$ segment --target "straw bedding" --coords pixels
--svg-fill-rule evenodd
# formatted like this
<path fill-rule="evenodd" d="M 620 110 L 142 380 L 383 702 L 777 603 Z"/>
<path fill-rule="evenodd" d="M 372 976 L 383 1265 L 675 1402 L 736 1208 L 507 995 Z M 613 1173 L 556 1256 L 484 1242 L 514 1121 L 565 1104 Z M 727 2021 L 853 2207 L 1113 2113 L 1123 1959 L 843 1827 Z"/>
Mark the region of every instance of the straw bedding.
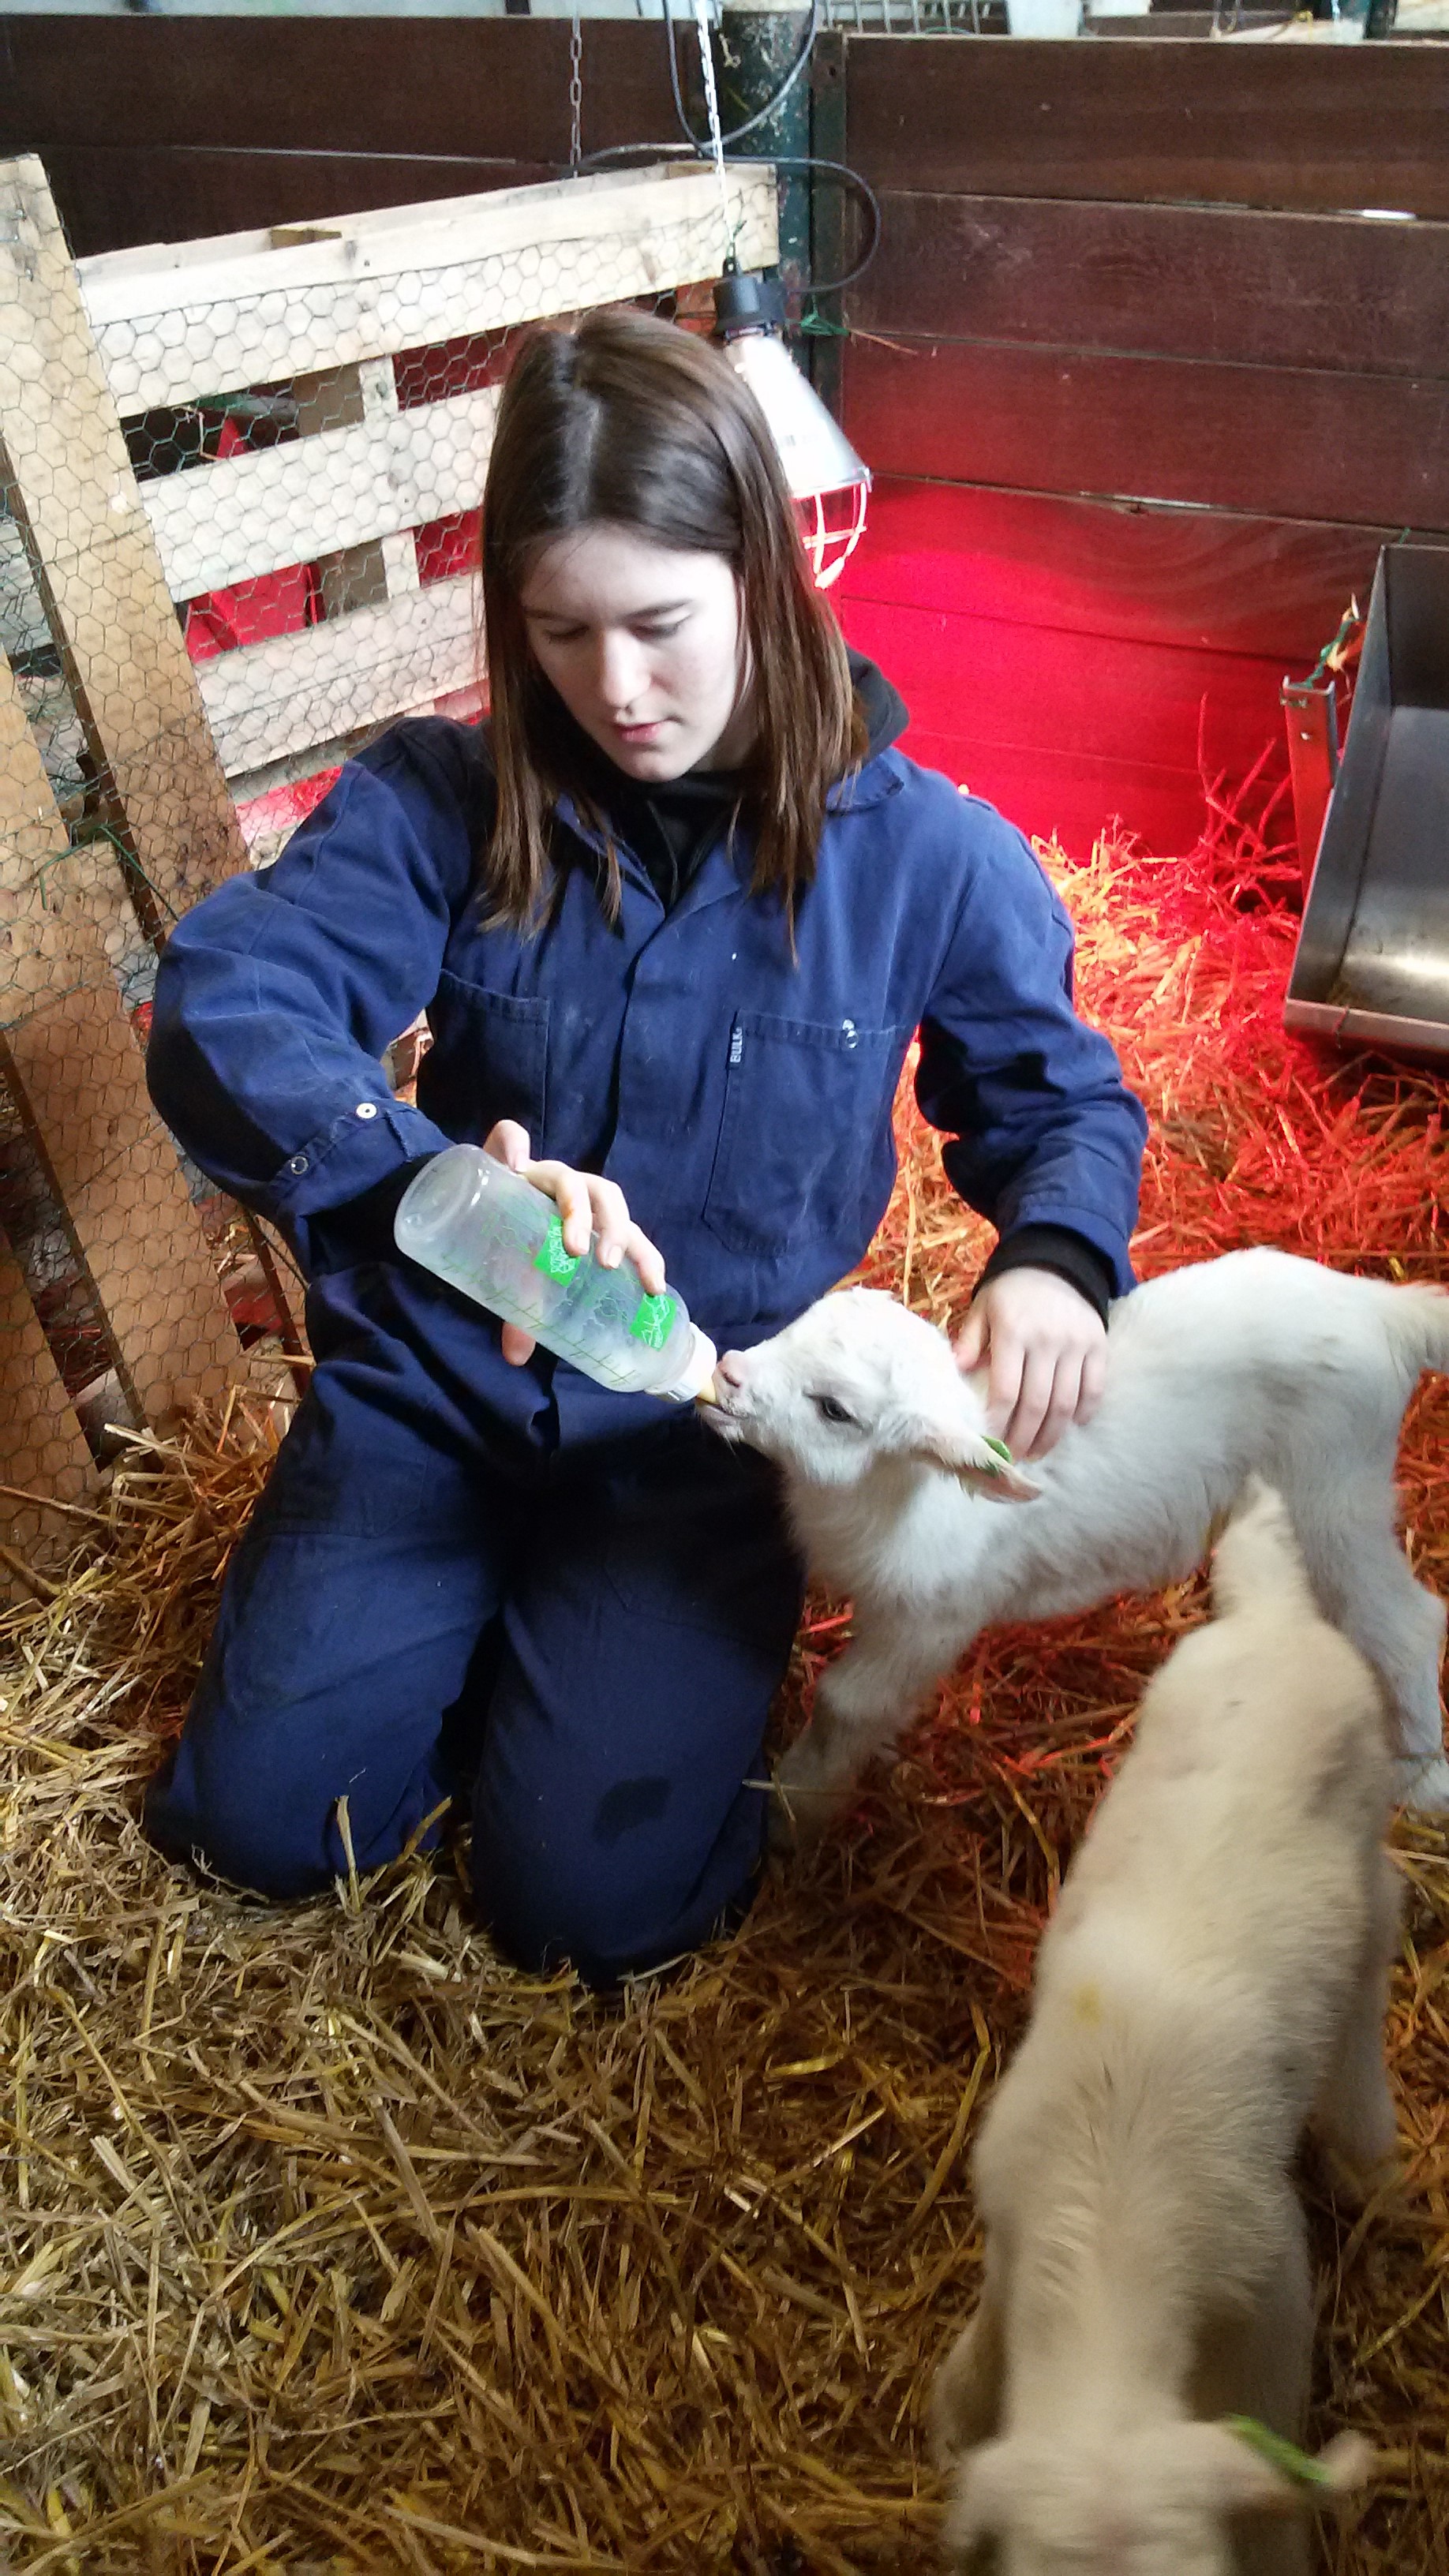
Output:
<path fill-rule="evenodd" d="M 971 2297 L 978 2254 L 966 2176 L 973 2122 L 1022 2019 L 1033 1944 L 1062 1867 L 1126 1735 L 1142 1681 L 1201 1607 L 1198 1589 L 982 1642 L 898 1764 L 819 1859 L 768 1885 L 741 1937 L 612 2004 L 510 1972 L 470 1927 L 463 1852 L 282 1912 L 188 1880 L 151 1857 L 134 1830 L 135 1791 L 183 1709 L 227 1554 L 264 1474 L 274 1429 L 253 1401 L 173 1445 L 135 1444 L 62 1576 L 0 1621 L 4 2097 L 0 2101 L 0 2560 L 51 2571 L 608 2570 L 820 2576 L 929 2567 L 938 2508 L 919 2433 L 928 2374 Z M 1189 861 L 1156 862 L 1108 839 L 1085 868 L 1051 857 L 1079 922 L 1084 1005 L 1114 1034 L 1154 1116 L 1139 1251 L 1145 1271 L 1259 1239 L 1392 1276 L 1441 1277 L 1439 1093 L 1427 1077 L 1332 1062 L 1283 1037 L 1276 1018 L 1294 927 L 1260 835 L 1223 828 Z M 1449 1844 L 1437 1829 L 1406 1824 L 1397 1837 L 1412 1904 L 1391 2029 L 1409 2170 L 1403 2190 L 1353 2223 L 1307 2177 L 1323 2279 L 1315 2431 L 1364 2428 L 1383 2446 L 1382 2473 L 1358 2522 L 1322 2538 L 1325 2566 L 1410 2576 L 1449 2565 L 1445 2331 L 1449 2252 Z M 943 1322 L 960 1311 L 980 1245 L 904 1104 L 902 1179 L 869 1269 Z M 1449 1591 L 1448 1387 L 1434 1383 L 1411 1417 L 1403 1477 L 1415 1562 Z M 782 1722 L 840 1640 L 841 1605 L 815 1605 Z"/>

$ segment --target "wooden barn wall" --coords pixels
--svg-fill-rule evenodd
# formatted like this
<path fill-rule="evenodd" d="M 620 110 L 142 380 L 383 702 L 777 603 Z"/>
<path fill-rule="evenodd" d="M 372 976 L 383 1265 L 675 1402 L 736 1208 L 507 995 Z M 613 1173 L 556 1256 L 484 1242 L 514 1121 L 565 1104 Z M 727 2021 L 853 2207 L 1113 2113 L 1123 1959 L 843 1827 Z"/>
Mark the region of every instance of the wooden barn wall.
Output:
<path fill-rule="evenodd" d="M 0 15 L 0 153 L 38 152 L 76 255 L 341 214 L 555 177 L 566 167 L 570 145 L 568 20 L 405 18 L 52 17 Z M 677 132 L 659 24 L 587 18 L 583 23 L 583 150 L 638 140 L 667 140 Z"/>
<path fill-rule="evenodd" d="M 1352 589 L 1366 590 L 1379 543 L 1403 530 L 1449 537 L 1449 48 L 1381 44 L 1344 50 L 1145 42 L 1061 45 L 833 35 L 817 58 L 817 149 L 847 153 L 883 195 L 885 244 L 850 302 L 843 380 L 847 424 L 878 477 L 867 538 L 839 594 L 848 631 L 889 666 L 915 710 L 910 745 L 1040 829 L 1082 846 L 1113 811 L 1164 850 L 1191 839 L 1203 815 L 1199 767 L 1238 778 L 1280 732 L 1276 693 L 1285 671 L 1307 669 Z M 40 151 L 78 253 L 314 217 L 552 176 L 569 149 L 565 20 L 114 18 L 0 17 L 0 149 Z M 585 150 L 674 132 L 659 24 L 583 21 Z M 1343 210 L 1368 205 L 1411 211 L 1418 223 L 1370 224 Z"/>
<path fill-rule="evenodd" d="M 1114 811 L 1159 850 L 1184 846 L 1204 815 L 1199 770 L 1241 779 L 1270 740 L 1281 760 L 1280 680 L 1309 667 L 1353 590 L 1365 596 L 1379 545 L 1402 532 L 1449 533 L 1449 51 L 1383 44 L 1350 53 L 1202 44 L 1059 45 L 853 38 L 846 49 L 848 154 L 883 197 L 884 247 L 851 299 L 844 379 L 846 426 L 879 477 L 867 537 L 842 586 L 851 638 L 886 661 L 914 709 L 909 747 L 1001 804 L 1031 830 L 1058 829 L 1078 849 Z M 1403 209 L 1416 223 L 1363 221 L 1358 206 Z"/>

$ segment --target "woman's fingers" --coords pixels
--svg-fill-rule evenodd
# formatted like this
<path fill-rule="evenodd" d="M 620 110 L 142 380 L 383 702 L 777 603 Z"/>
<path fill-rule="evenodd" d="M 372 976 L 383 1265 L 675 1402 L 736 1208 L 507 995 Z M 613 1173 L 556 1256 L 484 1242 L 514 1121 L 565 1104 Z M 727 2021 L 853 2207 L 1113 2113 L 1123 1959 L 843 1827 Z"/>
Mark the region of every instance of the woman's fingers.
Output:
<path fill-rule="evenodd" d="M 969 1310 L 966 1321 L 954 1345 L 954 1354 L 959 1368 L 967 1375 L 981 1364 L 986 1348 L 989 1330 L 987 1312 L 984 1305 L 978 1300 Z"/>
<path fill-rule="evenodd" d="M 640 1228 L 630 1224 L 625 1245 L 627 1256 L 638 1272 L 643 1288 L 651 1295 L 662 1294 L 666 1284 L 665 1266 L 662 1254 Z"/>
<path fill-rule="evenodd" d="M 1057 1359 L 1045 1408 L 1028 1437 L 1016 1445 L 1016 1454 L 1028 1459 L 1046 1455 L 1078 1415 L 1082 1373 L 1082 1355 L 1068 1348 Z"/>
<path fill-rule="evenodd" d="M 485 1140 L 484 1151 L 552 1197 L 559 1210 L 564 1249 L 581 1258 L 593 1248 L 602 1267 L 615 1268 L 626 1259 L 633 1263 L 647 1294 L 661 1294 L 666 1284 L 664 1262 L 656 1246 L 631 1219 L 625 1195 L 616 1183 L 602 1176 L 580 1172 L 556 1159 L 531 1160 L 529 1132 L 516 1121 L 498 1121 Z M 534 1339 L 515 1326 L 504 1327 L 503 1352 L 515 1365 L 526 1361 L 534 1347 Z"/>
<path fill-rule="evenodd" d="M 566 1251 L 580 1258 L 589 1252 L 594 1229 L 594 1210 L 589 1177 L 555 1161 L 541 1161 L 524 1166 L 524 1176 L 555 1200 L 562 1222 L 562 1241 Z"/>
<path fill-rule="evenodd" d="M 1072 1422 L 1089 1422 L 1101 1399 L 1107 1379 L 1106 1333 L 1100 1319 L 1076 1290 L 1055 1275 L 1025 1266 L 1000 1274 L 979 1291 L 956 1349 L 958 1364 L 969 1370 L 984 1353 L 988 1359 L 987 1424 L 1023 1460 L 1046 1455 Z"/>
<path fill-rule="evenodd" d="M 524 1329 L 506 1321 L 501 1328 L 501 1346 L 504 1359 L 512 1366 L 524 1366 L 531 1357 L 536 1347 L 535 1338 Z"/>
<path fill-rule="evenodd" d="M 484 1142 L 483 1151 L 516 1172 L 525 1172 L 530 1158 L 530 1139 L 527 1131 L 520 1123 L 510 1120 L 501 1120 L 494 1125 Z"/>
<path fill-rule="evenodd" d="M 1087 1351 L 1082 1366 L 1079 1396 L 1075 1416 L 1077 1422 L 1086 1423 L 1094 1417 L 1105 1392 L 1107 1380 L 1107 1347 L 1104 1339 Z"/>
<path fill-rule="evenodd" d="M 1058 1365 L 1057 1355 L 1049 1349 L 1029 1348 L 1020 1372 L 1019 1393 L 1004 1436 L 1015 1457 L 1030 1458 L 1052 1407 Z"/>
<path fill-rule="evenodd" d="M 1009 1439 L 1009 1427 L 1014 1421 L 1020 1397 L 1027 1355 L 1026 1345 L 1005 1324 L 988 1322 L 986 1348 L 989 1370 L 986 1404 L 987 1426 L 995 1436 Z"/>

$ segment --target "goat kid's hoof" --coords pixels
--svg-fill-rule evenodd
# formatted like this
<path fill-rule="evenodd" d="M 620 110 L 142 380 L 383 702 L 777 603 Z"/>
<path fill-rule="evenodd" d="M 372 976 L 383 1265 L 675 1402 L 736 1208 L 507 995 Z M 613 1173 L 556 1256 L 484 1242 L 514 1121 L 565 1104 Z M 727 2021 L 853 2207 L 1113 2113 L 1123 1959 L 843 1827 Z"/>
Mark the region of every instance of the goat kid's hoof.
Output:
<path fill-rule="evenodd" d="M 838 1810 L 836 1804 L 819 1798 L 802 1797 L 798 1800 L 783 1789 L 777 1779 L 770 1805 L 767 1827 L 767 1842 L 770 1852 L 778 1856 L 790 1856 L 812 1847 L 821 1839 Z"/>
<path fill-rule="evenodd" d="M 849 1791 L 821 1779 L 814 1766 L 795 1765 L 788 1754 L 775 1771 L 768 1826 L 769 1849 L 783 1854 L 802 1850 L 819 1841 L 840 1815 L 848 1801 Z"/>
<path fill-rule="evenodd" d="M 1441 1756 L 1402 1756 L 1396 1764 L 1395 1802 L 1414 1811 L 1437 1816 L 1449 1814 L 1449 1762 Z"/>
<path fill-rule="evenodd" d="M 1373 2202 L 1382 2199 L 1399 2203 L 1406 2169 L 1399 2153 L 1391 2151 L 1365 2161 L 1351 2158 L 1328 2140 L 1317 2141 L 1318 2158 L 1324 2175 L 1342 2209 L 1356 2214 Z"/>

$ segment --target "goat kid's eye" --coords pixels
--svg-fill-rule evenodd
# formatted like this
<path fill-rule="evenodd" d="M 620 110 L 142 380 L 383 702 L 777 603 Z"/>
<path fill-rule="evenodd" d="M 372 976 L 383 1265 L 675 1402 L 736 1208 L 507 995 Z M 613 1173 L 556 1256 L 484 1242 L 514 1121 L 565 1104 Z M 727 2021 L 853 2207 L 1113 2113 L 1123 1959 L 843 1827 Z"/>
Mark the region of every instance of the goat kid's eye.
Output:
<path fill-rule="evenodd" d="M 824 1420 L 835 1425 L 858 1427 L 855 1419 L 840 1402 L 831 1395 L 815 1395 L 811 1399 Z"/>

